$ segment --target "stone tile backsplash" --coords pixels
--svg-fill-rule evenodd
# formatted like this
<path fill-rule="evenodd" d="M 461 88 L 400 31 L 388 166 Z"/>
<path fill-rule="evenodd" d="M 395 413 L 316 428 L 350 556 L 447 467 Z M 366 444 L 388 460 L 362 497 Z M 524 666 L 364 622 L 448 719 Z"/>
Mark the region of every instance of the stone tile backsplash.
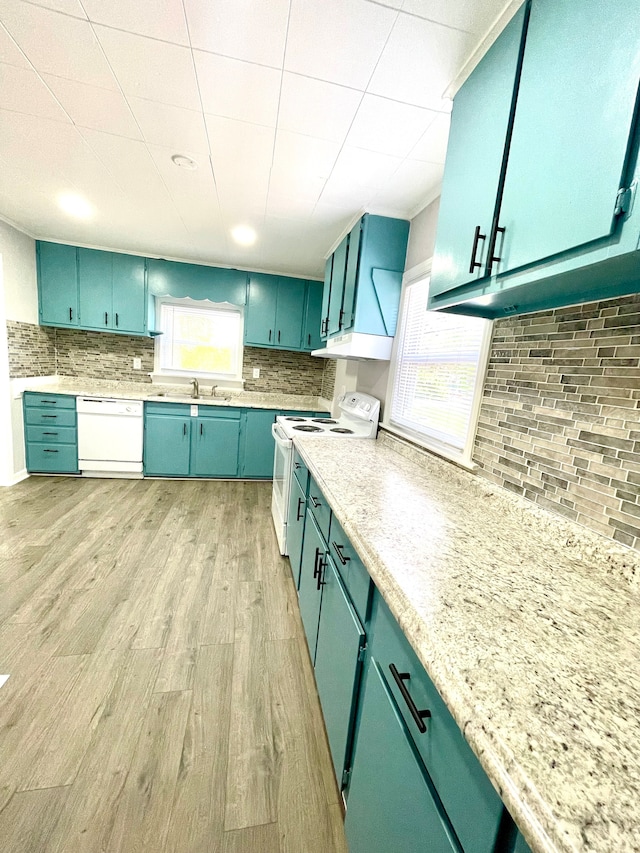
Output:
<path fill-rule="evenodd" d="M 55 329 L 36 325 L 11 321 L 6 322 L 8 342 L 9 374 L 11 378 L 24 378 L 35 375 L 42 376 L 56 374 L 56 366 Z"/>
<path fill-rule="evenodd" d="M 495 323 L 474 454 L 482 476 L 545 507 L 619 542 L 640 549 L 640 296 L 632 296 L 502 320 Z"/>
<path fill-rule="evenodd" d="M 73 376 L 149 383 L 154 364 L 154 342 L 152 338 L 68 329 L 57 329 L 30 324 L 8 321 L 7 326 L 9 345 L 10 377 L 14 378 L 55 374 Z M 244 351 L 243 373 L 246 390 L 332 397 L 335 380 L 335 362 L 301 353 L 246 347 Z M 141 370 L 133 370 L 133 357 L 140 357 L 142 364 Z M 259 379 L 252 379 L 253 367 L 259 367 L 261 372 Z"/>

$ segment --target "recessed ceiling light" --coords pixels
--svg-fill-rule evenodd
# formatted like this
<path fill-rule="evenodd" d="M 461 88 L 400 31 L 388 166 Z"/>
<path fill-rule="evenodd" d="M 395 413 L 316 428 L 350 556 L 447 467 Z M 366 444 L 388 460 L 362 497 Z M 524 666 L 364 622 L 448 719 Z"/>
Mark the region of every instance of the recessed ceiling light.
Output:
<path fill-rule="evenodd" d="M 85 199 L 81 196 L 75 193 L 63 193 L 58 196 L 58 204 L 65 212 L 72 216 L 79 218 L 90 218 L 95 212 L 93 206 Z"/>
<path fill-rule="evenodd" d="M 193 170 L 197 169 L 198 165 L 196 161 L 186 155 L 176 154 L 171 157 L 172 162 L 177 166 L 184 169 Z"/>
<path fill-rule="evenodd" d="M 232 229 L 231 234 L 234 240 L 241 245 L 251 245 L 257 240 L 257 235 L 255 231 L 252 227 L 245 225 L 238 225 Z"/>

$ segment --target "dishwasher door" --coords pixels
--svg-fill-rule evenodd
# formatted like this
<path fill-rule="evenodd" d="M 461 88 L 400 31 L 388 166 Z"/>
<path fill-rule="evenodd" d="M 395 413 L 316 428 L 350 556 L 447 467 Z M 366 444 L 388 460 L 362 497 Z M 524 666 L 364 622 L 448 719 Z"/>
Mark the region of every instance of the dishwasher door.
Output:
<path fill-rule="evenodd" d="M 113 475 L 119 474 L 142 475 L 143 433 L 143 403 L 139 401 L 119 400 L 83 397 L 77 399 L 79 468 L 85 476 L 100 472 Z"/>

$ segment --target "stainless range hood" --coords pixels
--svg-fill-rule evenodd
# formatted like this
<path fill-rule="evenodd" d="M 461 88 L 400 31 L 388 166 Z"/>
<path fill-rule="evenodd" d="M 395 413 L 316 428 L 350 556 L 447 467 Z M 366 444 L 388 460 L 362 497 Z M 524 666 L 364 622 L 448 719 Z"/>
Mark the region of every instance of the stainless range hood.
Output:
<path fill-rule="evenodd" d="M 356 360 L 376 360 L 389 361 L 391 356 L 393 337 L 356 333 L 351 333 L 334 337 L 328 340 L 325 348 L 312 351 L 310 355 L 326 358 L 340 358 Z"/>

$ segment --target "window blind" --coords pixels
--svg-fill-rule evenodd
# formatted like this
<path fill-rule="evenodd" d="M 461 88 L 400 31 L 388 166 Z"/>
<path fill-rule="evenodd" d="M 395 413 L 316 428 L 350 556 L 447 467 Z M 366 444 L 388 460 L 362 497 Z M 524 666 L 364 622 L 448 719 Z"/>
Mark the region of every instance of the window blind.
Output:
<path fill-rule="evenodd" d="M 487 321 L 482 319 L 427 311 L 429 278 L 407 285 L 401 317 L 400 336 L 396 357 L 390 416 L 391 424 L 431 438 L 461 451 L 465 447 L 472 413 L 480 355 Z"/>

